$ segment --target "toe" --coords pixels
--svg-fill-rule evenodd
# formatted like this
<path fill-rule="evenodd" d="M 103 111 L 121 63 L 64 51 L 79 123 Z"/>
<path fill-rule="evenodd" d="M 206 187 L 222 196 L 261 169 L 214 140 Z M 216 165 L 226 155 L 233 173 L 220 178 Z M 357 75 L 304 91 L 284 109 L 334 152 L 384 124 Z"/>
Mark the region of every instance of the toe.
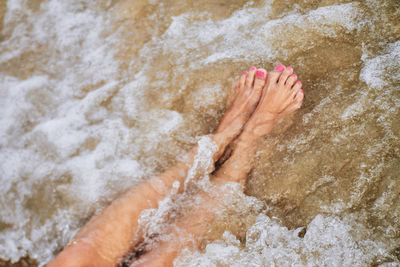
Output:
<path fill-rule="evenodd" d="M 297 80 L 297 75 L 293 73 L 294 74 L 289 75 L 289 76 L 285 84 L 285 86 L 286 86 L 290 89 L 291 89 Z"/>
<path fill-rule="evenodd" d="M 256 67 L 252 66 L 254 67 L 251 67 L 247 75 L 245 83 L 245 87 L 247 88 L 251 88 L 253 86 L 255 74 L 256 72 Z"/>
<path fill-rule="evenodd" d="M 248 73 L 246 71 L 244 72 L 243 73 L 239 80 L 239 87 L 242 88 L 246 85 L 245 84 L 246 78 Z"/>
<path fill-rule="evenodd" d="M 296 99 L 297 95 L 301 92 L 303 92 L 302 88 L 301 90 L 302 85 L 301 81 L 297 81 L 294 86 L 293 86 L 291 91 L 292 93 L 293 98 Z"/>
<path fill-rule="evenodd" d="M 295 102 L 298 103 L 302 102 L 304 97 L 304 92 L 301 88 L 298 93 L 297 93 L 295 98 Z"/>
<path fill-rule="evenodd" d="M 237 95 L 239 91 L 240 79 L 236 81 L 232 84 L 232 87 L 230 93 L 228 95 L 226 103 L 227 106 L 230 106 L 233 102 Z"/>
<path fill-rule="evenodd" d="M 298 88 L 298 90 L 296 94 L 295 93 L 294 98 L 292 101 L 288 106 L 283 113 L 284 115 L 288 115 L 292 114 L 300 108 L 302 104 L 304 97 L 304 93 L 302 89 Z M 294 90 L 296 89 L 291 89 Z"/>
<path fill-rule="evenodd" d="M 288 78 L 293 72 L 293 68 L 289 67 L 286 67 L 282 72 L 282 74 L 279 79 L 279 82 L 278 82 L 280 86 L 284 86 Z"/>
<path fill-rule="evenodd" d="M 298 93 L 296 95 L 294 100 L 295 104 L 295 106 L 297 109 L 301 107 L 304 97 L 304 92 L 301 88 Z"/>
<path fill-rule="evenodd" d="M 269 87 L 275 85 L 278 81 L 281 74 L 281 72 L 275 71 L 271 71 L 273 72 L 269 72 L 268 75 L 266 83 L 266 86 Z"/>
<path fill-rule="evenodd" d="M 264 85 L 266 80 L 267 72 L 265 69 L 258 69 L 256 72 L 255 76 L 256 76 L 254 83 L 254 89 L 257 92 L 261 92 L 262 89 Z"/>
<path fill-rule="evenodd" d="M 279 65 L 275 68 L 275 71 L 281 72 L 285 70 L 285 66 L 281 64 Z"/>
<path fill-rule="evenodd" d="M 297 93 L 301 88 L 302 87 L 302 83 L 301 81 L 297 81 L 292 88 L 293 93 Z"/>
<path fill-rule="evenodd" d="M 297 94 L 301 89 L 302 83 L 299 81 L 298 81 L 293 85 L 292 89 L 291 93 L 292 93 L 293 98 L 295 98 Z"/>
<path fill-rule="evenodd" d="M 280 75 L 281 77 L 282 72 L 285 68 L 285 66 L 281 65 L 279 65 L 275 68 L 276 69 L 268 74 L 267 82 L 267 86 L 269 86 L 277 83 L 279 79 Z"/>

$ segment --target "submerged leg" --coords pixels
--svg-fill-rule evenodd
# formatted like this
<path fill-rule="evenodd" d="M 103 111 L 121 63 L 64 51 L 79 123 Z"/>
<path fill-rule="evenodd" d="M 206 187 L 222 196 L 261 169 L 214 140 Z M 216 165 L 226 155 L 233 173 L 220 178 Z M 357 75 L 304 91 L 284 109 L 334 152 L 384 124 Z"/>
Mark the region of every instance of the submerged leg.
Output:
<path fill-rule="evenodd" d="M 143 210 L 158 207 L 158 202 L 164 198 L 172 188 L 173 182 L 178 181 L 182 185 L 196 153 L 196 148 L 187 154 L 186 161 L 179 162 L 176 166 L 170 168 L 158 176 L 136 186 L 114 201 L 98 215 L 91 219 L 78 233 L 70 244 L 47 266 L 115 266 L 120 258 L 124 256 L 128 251 L 137 231 L 138 217 Z M 229 143 L 240 134 L 241 130 L 258 103 L 260 98 L 266 72 L 264 71 L 264 75 L 255 77 L 256 69 L 252 68 L 249 72 L 242 75 L 234 88 L 236 93 L 231 106 L 224 115 L 218 128 L 212 139 L 218 145 L 218 150 L 214 156 L 214 161 L 220 157 Z"/>
<path fill-rule="evenodd" d="M 224 181 L 235 181 L 244 184 L 247 176 L 252 167 L 252 160 L 256 152 L 257 144 L 262 137 L 270 134 L 277 123 L 283 118 L 292 114 L 300 108 L 303 100 L 304 95 L 301 82 L 297 81 L 297 77 L 293 72 L 293 68 L 279 65 L 274 71 L 270 72 L 259 103 L 253 114 L 245 126 L 243 131 L 235 143 L 232 155 L 218 171 L 215 176 Z"/>
<path fill-rule="evenodd" d="M 234 147 L 232 155 L 215 174 L 213 181 L 218 185 L 233 181 L 244 184 L 247 175 L 251 168 L 251 163 L 256 151 L 258 140 L 264 136 L 269 135 L 280 119 L 293 113 L 301 106 L 303 98 L 303 93 L 300 82 L 296 82 L 298 78 L 293 74 L 293 69 L 289 67 L 285 68 L 280 65 L 277 69 L 269 74 L 262 92 L 260 101 L 256 109 L 246 124 Z M 177 224 L 180 233 L 176 233 L 177 238 L 170 242 L 164 242 L 160 244 L 158 248 L 146 254 L 131 266 L 171 266 L 179 251 L 184 247 L 196 246 L 194 237 L 203 235 L 208 229 L 214 217 L 212 206 L 218 206 L 219 199 L 212 198 L 206 194 L 202 194 L 203 201 L 193 212 L 184 216 Z"/>

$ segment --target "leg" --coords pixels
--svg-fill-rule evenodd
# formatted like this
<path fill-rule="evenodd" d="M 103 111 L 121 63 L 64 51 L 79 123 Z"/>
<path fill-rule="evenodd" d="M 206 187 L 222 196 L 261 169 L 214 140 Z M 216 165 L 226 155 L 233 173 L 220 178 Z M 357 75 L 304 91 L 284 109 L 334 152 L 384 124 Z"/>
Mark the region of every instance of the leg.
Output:
<path fill-rule="evenodd" d="M 244 184 L 247 174 L 251 169 L 252 160 L 255 154 L 258 141 L 262 137 L 270 134 L 275 125 L 283 118 L 292 114 L 301 106 L 304 95 L 301 89 L 301 82 L 297 81 L 297 77 L 294 73 L 291 67 L 285 68 L 281 65 L 272 72 L 269 75 L 259 103 L 254 113 L 246 124 L 243 131 L 235 143 L 235 148 L 232 155 L 222 167 L 218 171 L 215 176 L 225 181 L 234 181 Z"/>
<path fill-rule="evenodd" d="M 115 266 L 120 258 L 124 256 L 128 251 L 136 233 L 140 213 L 145 209 L 157 207 L 158 201 L 164 198 L 171 189 L 174 182 L 178 181 L 182 185 L 196 153 L 196 148 L 187 155 L 186 161 L 180 162 L 160 175 L 151 179 L 147 182 L 141 184 L 132 189 L 114 201 L 100 214 L 91 219 L 78 233 L 73 240 L 48 266 Z M 243 126 L 255 108 L 260 98 L 262 89 L 265 79 L 266 71 L 260 70 L 263 74 L 254 79 L 257 70 L 253 67 L 248 73 L 243 74 L 235 87 L 236 93 L 233 103 L 224 116 L 216 132 L 212 137 L 213 141 L 217 144 L 218 150 L 214 156 L 214 161 L 220 157 L 229 143 L 239 134 Z"/>
<path fill-rule="evenodd" d="M 292 69 L 278 66 L 276 70 L 270 73 L 263 89 L 262 97 L 256 109 L 247 123 L 237 141 L 232 155 L 222 166 L 217 172 L 213 180 L 218 186 L 230 181 L 238 182 L 244 184 L 247 174 L 250 170 L 252 158 L 254 157 L 257 141 L 262 137 L 271 133 L 274 126 L 284 117 L 292 114 L 301 106 L 303 98 L 303 93 L 300 82 L 296 83 L 297 79 L 296 75 L 292 74 Z M 134 266 L 172 266 L 173 261 L 183 247 L 197 246 L 194 243 L 195 237 L 200 236 L 206 231 L 214 218 L 213 207 L 218 205 L 219 199 L 210 198 L 210 195 L 202 194 L 203 201 L 201 206 L 197 207 L 193 213 L 187 215 L 178 222 L 178 228 L 184 231 L 174 234 L 178 237 L 173 242 L 161 243 L 157 249 L 144 255 Z"/>

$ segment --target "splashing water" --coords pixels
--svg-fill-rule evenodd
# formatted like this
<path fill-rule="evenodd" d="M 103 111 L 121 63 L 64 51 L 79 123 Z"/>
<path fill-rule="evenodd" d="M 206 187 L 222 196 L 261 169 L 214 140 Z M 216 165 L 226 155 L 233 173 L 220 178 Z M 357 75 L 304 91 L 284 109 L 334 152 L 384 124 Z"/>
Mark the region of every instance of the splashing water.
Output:
<path fill-rule="evenodd" d="M 225 186 L 219 218 L 211 225 L 206 245 L 199 251 L 184 250 L 174 263 L 181 266 L 400 266 L 400 153 L 399 148 L 400 120 L 400 9 L 398 0 L 373 1 L 317 0 L 287 1 L 269 0 L 252 1 L 238 0 L 230 1 L 116 0 L 104 1 L 70 0 L 7 0 L 0 3 L 0 259 L 16 261 L 27 254 L 43 266 L 65 245 L 85 222 L 114 198 L 139 182 L 171 165 L 197 142 L 197 137 L 209 134 L 215 129 L 224 109 L 225 100 L 234 77 L 253 65 L 271 70 L 278 63 L 292 66 L 303 83 L 306 99 L 293 124 L 285 133 L 266 138 L 259 148 L 254 169 L 249 176 L 244 195 L 234 183 Z M 209 158 L 205 157 L 199 166 L 208 166 Z M 142 221 L 147 230 L 151 226 Z"/>

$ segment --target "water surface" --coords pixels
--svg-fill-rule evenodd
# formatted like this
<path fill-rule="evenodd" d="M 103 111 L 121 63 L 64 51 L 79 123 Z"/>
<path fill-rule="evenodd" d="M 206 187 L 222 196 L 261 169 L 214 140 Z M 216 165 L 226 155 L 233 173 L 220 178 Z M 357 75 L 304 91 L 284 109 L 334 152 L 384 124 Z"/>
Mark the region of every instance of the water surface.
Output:
<path fill-rule="evenodd" d="M 260 146 L 244 194 L 232 186 L 230 196 L 225 199 L 226 209 L 211 227 L 202 251 L 183 251 L 175 263 L 179 266 L 392 266 L 400 266 L 400 110 L 400 4 L 398 0 L 375 1 L 304 0 L 300 1 L 219 1 L 127 0 L 100 1 L 72 0 L 9 0 L 0 2 L 0 203 L 0 258 L 15 261 L 27 254 L 44 265 L 63 247 L 89 218 L 122 192 L 151 175 L 162 171 L 197 143 L 198 137 L 213 132 L 224 110 L 224 104 L 234 77 L 253 65 L 269 70 L 280 63 L 292 66 L 302 82 L 306 97 L 304 104 L 287 131 L 265 139 Z"/>

